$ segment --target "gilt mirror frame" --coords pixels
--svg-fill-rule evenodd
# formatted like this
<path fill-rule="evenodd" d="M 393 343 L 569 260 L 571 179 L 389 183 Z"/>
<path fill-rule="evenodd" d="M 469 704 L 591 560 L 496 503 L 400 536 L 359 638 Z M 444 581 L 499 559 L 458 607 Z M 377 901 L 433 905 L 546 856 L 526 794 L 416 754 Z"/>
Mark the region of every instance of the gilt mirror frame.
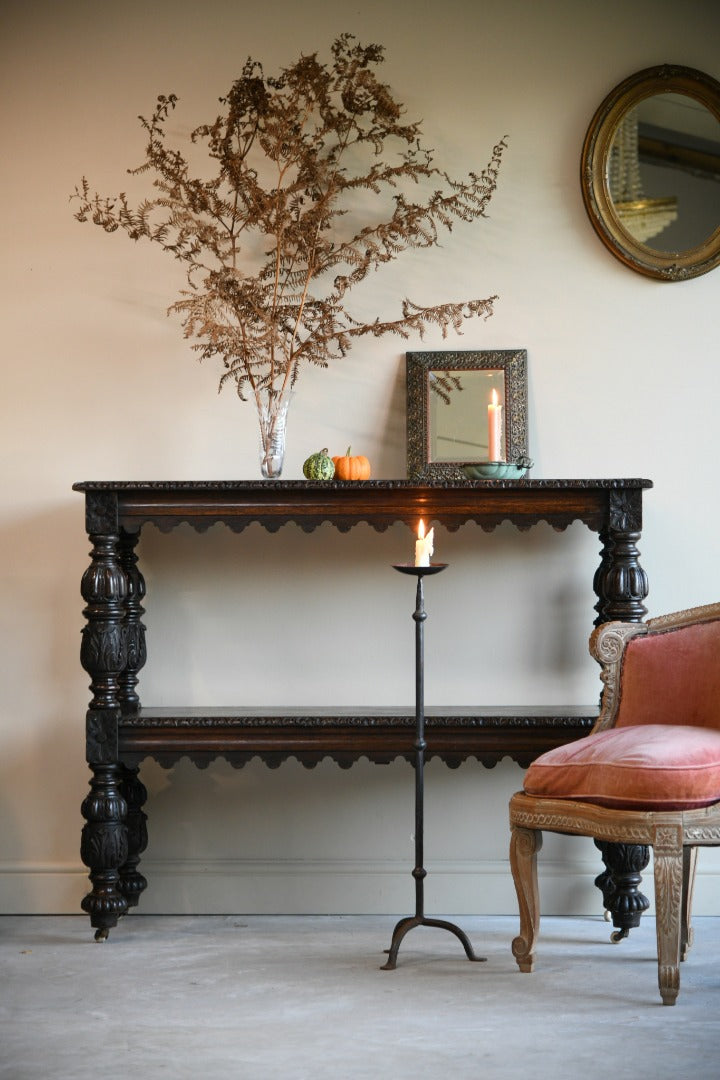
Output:
<path fill-rule="evenodd" d="M 467 479 L 462 469 L 462 462 L 432 460 L 431 445 L 430 377 L 432 372 L 502 372 L 504 378 L 503 439 L 506 461 L 514 462 L 527 455 L 527 350 L 498 350 L 494 351 L 471 351 L 407 352 L 406 357 L 407 391 L 407 478 L 416 481 L 454 481 Z"/>
<path fill-rule="evenodd" d="M 667 64 L 645 69 L 627 78 L 610 92 L 596 112 L 587 131 L 581 157 L 581 182 L 584 204 L 594 229 L 609 251 L 627 266 L 646 276 L 667 281 L 683 280 L 707 273 L 720 263 L 720 213 L 715 231 L 703 242 L 686 250 L 675 252 L 658 251 L 636 239 L 624 228 L 616 211 L 609 189 L 609 163 L 611 147 L 621 119 L 642 101 L 655 95 L 670 93 L 688 96 L 703 105 L 720 123 L 720 82 L 693 68 Z"/>

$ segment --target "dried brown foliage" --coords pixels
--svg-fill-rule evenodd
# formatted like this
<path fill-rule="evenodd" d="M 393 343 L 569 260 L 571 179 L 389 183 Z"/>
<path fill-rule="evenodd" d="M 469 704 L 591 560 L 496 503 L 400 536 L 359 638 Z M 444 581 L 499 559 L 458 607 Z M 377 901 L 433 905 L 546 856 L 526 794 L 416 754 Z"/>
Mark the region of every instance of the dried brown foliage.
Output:
<path fill-rule="evenodd" d="M 93 192 L 84 178 L 72 197 L 80 202 L 75 218 L 156 243 L 187 265 L 188 287 L 169 310 L 177 312 L 201 359 L 220 357 L 225 369 L 219 385 L 234 381 L 239 397 L 276 397 L 294 384 L 303 361 L 323 366 L 346 353 L 358 336 L 420 333 L 430 325 L 460 333 L 464 319 L 490 316 L 495 297 L 424 307 L 405 299 L 399 318 L 366 322 L 354 318 L 346 308 L 349 292 L 375 270 L 408 250 L 436 246 L 439 229 L 481 218 L 495 189 L 505 140 L 499 141 L 484 172 L 457 181 L 433 164 L 433 154 L 421 144 L 419 123 L 404 123 L 404 110 L 375 72 L 384 54 L 380 45 L 362 46 L 346 33 L 332 44 L 332 63 L 324 66 L 315 55 L 303 56 L 276 78 L 264 75 L 261 64 L 249 58 L 227 95 L 217 119 L 192 131 L 192 143 L 203 146 L 212 172 L 207 180 L 193 175 L 188 157 L 166 144 L 165 124 L 177 104 L 176 95 L 160 96 L 150 119 L 139 117 L 147 136 L 145 161 L 130 173 L 151 173 L 157 194 L 134 208 L 124 193 L 110 199 Z M 423 201 L 414 201 L 407 193 L 412 186 L 434 188 Z M 360 210 L 372 219 L 364 225 L 351 225 Z M 372 196 L 362 208 L 362 193 Z"/>

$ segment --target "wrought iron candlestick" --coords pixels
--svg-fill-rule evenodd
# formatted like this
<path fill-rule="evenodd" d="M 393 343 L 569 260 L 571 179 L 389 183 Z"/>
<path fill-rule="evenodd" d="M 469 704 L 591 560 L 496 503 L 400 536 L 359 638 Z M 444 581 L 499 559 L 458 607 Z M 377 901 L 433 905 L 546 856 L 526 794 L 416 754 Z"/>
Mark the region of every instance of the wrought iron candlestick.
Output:
<path fill-rule="evenodd" d="M 417 577 L 416 607 L 412 617 L 415 622 L 415 667 L 416 677 L 415 716 L 416 720 L 415 763 L 415 867 L 412 872 L 415 883 L 415 915 L 402 918 L 394 928 L 387 960 L 380 970 L 395 970 L 399 947 L 406 934 L 416 926 L 428 926 L 446 929 L 455 935 L 462 943 L 468 959 L 474 961 L 482 961 L 487 958 L 476 956 L 469 940 L 462 930 L 449 921 L 427 918 L 424 913 L 424 881 L 427 872 L 424 868 L 424 791 L 425 733 L 424 698 L 424 623 L 427 617 L 424 606 L 423 578 L 427 575 L 437 574 L 446 568 L 447 564 L 437 563 L 427 566 L 417 566 L 406 564 L 394 565 L 394 570 Z"/>

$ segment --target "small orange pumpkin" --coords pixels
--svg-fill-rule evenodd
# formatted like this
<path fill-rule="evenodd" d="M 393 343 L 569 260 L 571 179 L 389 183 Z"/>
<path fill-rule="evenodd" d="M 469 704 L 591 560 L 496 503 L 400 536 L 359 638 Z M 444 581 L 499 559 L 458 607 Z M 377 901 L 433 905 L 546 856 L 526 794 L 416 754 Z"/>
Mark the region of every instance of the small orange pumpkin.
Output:
<path fill-rule="evenodd" d="M 335 479 L 344 480 L 366 480 L 370 478 L 371 472 L 371 468 L 370 463 L 367 457 L 361 455 L 351 456 L 351 447 L 349 447 L 345 456 L 333 456 L 333 462 L 335 466 Z"/>

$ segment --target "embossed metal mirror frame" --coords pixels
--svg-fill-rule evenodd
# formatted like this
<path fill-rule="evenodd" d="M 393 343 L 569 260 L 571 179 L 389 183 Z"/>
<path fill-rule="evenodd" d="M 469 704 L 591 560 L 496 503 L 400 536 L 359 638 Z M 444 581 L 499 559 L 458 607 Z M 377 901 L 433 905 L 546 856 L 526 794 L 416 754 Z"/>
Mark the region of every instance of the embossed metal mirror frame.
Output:
<path fill-rule="evenodd" d="M 591 222 L 601 240 L 611 253 L 632 269 L 649 277 L 668 281 L 681 280 L 701 275 L 715 268 L 720 262 L 720 216 L 717 228 L 705 242 L 683 251 L 665 253 L 654 249 L 634 238 L 623 226 L 616 211 L 609 189 L 608 167 L 612 143 L 622 118 L 643 100 L 658 94 L 677 94 L 689 96 L 706 108 L 720 121 L 720 82 L 696 69 L 673 65 L 661 65 L 640 71 L 626 79 L 611 91 L 597 110 L 588 128 L 583 147 L 581 161 L 581 184 L 584 203 Z"/>
<path fill-rule="evenodd" d="M 527 454 L 527 350 L 501 350 L 497 351 L 425 352 L 407 352 L 406 357 L 407 389 L 407 478 L 417 481 L 466 480 L 460 463 L 433 460 L 430 452 L 431 442 L 430 417 L 430 372 L 435 371 L 503 371 L 505 387 L 503 424 L 504 430 L 505 458 L 509 461 L 516 461 Z"/>

